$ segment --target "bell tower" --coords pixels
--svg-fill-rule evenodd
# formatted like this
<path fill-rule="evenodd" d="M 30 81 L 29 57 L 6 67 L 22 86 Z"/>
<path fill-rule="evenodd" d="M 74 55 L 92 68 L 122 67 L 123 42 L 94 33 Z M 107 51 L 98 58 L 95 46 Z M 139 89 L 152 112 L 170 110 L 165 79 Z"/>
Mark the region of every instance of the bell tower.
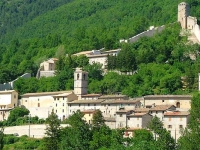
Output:
<path fill-rule="evenodd" d="M 178 6 L 178 22 L 180 22 L 182 29 L 187 29 L 187 17 L 189 16 L 190 10 L 189 4 L 184 2 L 181 2 Z"/>
<path fill-rule="evenodd" d="M 82 68 L 76 68 L 75 72 L 74 73 L 74 92 L 79 98 L 80 100 L 81 96 L 82 95 L 83 95 L 87 94 L 88 84 L 88 72 L 82 70 Z"/>

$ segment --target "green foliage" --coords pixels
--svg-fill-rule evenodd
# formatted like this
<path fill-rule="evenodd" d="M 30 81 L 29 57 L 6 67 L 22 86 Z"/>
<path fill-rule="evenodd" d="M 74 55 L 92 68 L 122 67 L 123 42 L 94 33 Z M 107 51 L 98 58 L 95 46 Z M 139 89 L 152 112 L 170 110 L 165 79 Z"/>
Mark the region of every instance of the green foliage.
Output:
<path fill-rule="evenodd" d="M 23 107 L 15 107 L 14 109 L 10 111 L 10 115 L 8 117 L 7 121 L 5 122 L 7 126 L 13 126 L 17 125 L 17 122 L 19 122 L 19 118 L 21 117 L 25 117 L 24 116 L 29 114 L 29 110 Z"/>
<path fill-rule="evenodd" d="M 69 116 L 68 120 L 67 118 L 67 122 L 70 126 L 63 129 L 62 134 L 61 148 L 59 149 L 63 149 L 74 150 L 72 149 L 82 150 L 89 149 L 89 142 L 91 139 L 91 134 L 90 127 L 85 120 L 81 119 L 83 118 L 83 114 L 79 111 L 76 111 L 72 116 Z"/>
<path fill-rule="evenodd" d="M 101 111 L 98 109 L 94 112 L 92 120 L 92 125 L 94 129 L 97 129 L 104 125 L 105 125 L 105 121 Z"/>
<path fill-rule="evenodd" d="M 200 112 L 199 113 L 200 105 L 200 95 L 199 93 L 195 93 L 192 99 L 191 104 L 190 117 L 190 121 L 188 127 L 184 130 L 182 132 L 182 136 L 178 141 L 178 149 L 182 150 L 195 149 L 195 150 L 200 148 L 200 145 L 198 141 L 200 140 L 200 124 L 199 120 Z"/>
<path fill-rule="evenodd" d="M 60 135 L 60 120 L 59 120 L 57 115 L 52 111 L 50 115 L 46 120 L 47 125 L 45 134 L 46 134 L 47 137 L 44 138 L 45 145 L 46 149 L 51 150 L 57 150 L 59 149 Z"/>
<path fill-rule="evenodd" d="M 170 132 L 168 131 L 164 128 L 163 129 L 163 124 L 157 116 L 156 116 L 149 122 L 147 127 L 154 133 L 156 142 L 155 143 L 156 147 L 158 147 L 158 149 L 167 150 L 174 150 L 175 148 L 175 141 L 171 136 Z"/>

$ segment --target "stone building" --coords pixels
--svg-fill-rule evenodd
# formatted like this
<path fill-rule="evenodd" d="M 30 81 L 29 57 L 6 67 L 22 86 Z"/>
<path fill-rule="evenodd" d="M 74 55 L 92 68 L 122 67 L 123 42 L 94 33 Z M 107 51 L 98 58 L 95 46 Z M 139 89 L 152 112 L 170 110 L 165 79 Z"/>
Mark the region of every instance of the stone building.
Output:
<path fill-rule="evenodd" d="M 84 71 L 80 68 L 76 68 L 75 72 L 74 73 L 74 92 L 78 97 L 78 99 L 81 99 L 81 96 L 84 95 L 89 94 L 87 93 L 88 87 L 88 72 Z"/>
<path fill-rule="evenodd" d="M 70 101 L 78 98 L 77 97 L 73 92 L 74 91 L 58 91 L 56 92 L 48 92 L 32 93 L 28 93 L 21 95 L 20 105 L 23 106 L 25 106 L 30 112 L 31 116 L 37 116 L 40 118 L 47 118 L 51 111 L 55 110 L 54 112 L 56 113 L 56 109 L 60 119 L 63 119 L 64 116 L 63 115 L 67 116 L 67 106 L 68 96 Z M 62 108 L 63 102 L 66 108 Z M 64 115 L 62 111 L 64 109 L 65 114 Z M 61 104 L 61 100 L 62 98 L 62 102 Z M 64 99 L 64 103 L 63 101 Z M 56 105 L 57 103 L 57 107 Z"/>
<path fill-rule="evenodd" d="M 186 128 L 186 127 L 189 122 L 190 117 L 190 113 L 187 111 L 169 111 L 164 113 L 164 127 L 169 131 L 170 131 L 171 134 L 173 138 L 177 141 L 177 140 L 181 135 L 181 131 Z"/>
<path fill-rule="evenodd" d="M 0 91 L 0 121 L 6 120 L 8 117 L 10 113 L 10 112 L 14 107 L 18 106 L 18 93 L 14 90 L 9 90 L 7 91 Z"/>
<path fill-rule="evenodd" d="M 155 104 L 156 105 L 173 105 L 177 107 L 175 108 L 179 108 L 183 109 L 188 110 L 191 108 L 191 100 L 192 96 L 190 95 L 146 95 L 148 96 L 144 96 L 143 102 L 141 99 L 141 101 L 145 108 L 146 107 L 150 107 Z"/>
<path fill-rule="evenodd" d="M 93 116 L 96 110 L 82 110 L 84 111 L 80 111 L 84 114 L 83 118 L 88 124 L 92 124 Z"/>
<path fill-rule="evenodd" d="M 179 4 L 178 7 L 178 21 L 180 22 L 181 26 L 183 29 L 187 29 L 187 17 L 189 16 L 190 12 L 190 8 L 188 3 L 183 2 Z"/>

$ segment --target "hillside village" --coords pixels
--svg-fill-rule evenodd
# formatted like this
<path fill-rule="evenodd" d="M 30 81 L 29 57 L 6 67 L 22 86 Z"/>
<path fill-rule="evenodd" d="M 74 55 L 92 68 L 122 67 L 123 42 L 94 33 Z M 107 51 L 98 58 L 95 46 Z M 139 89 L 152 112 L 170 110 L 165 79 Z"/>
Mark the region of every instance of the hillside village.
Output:
<path fill-rule="evenodd" d="M 93 113 L 98 109 L 102 112 L 106 125 L 113 129 L 122 128 L 126 128 L 125 136 L 133 136 L 134 130 L 145 128 L 150 120 L 156 115 L 163 123 L 165 128 L 170 132 L 172 137 L 176 140 L 182 135 L 180 131 L 186 127 L 189 121 L 192 95 L 146 95 L 141 97 L 131 98 L 126 95 L 121 95 L 121 93 L 117 93 L 112 95 L 105 95 L 94 93 L 88 94 L 88 73 L 80 68 L 76 68 L 74 72 L 74 90 L 68 91 L 41 92 L 39 93 L 27 93 L 20 95 L 15 91 L 16 90 L 4 89 L 0 91 L 0 103 L 1 107 L 0 112 L 0 121 L 6 120 L 8 117 L 11 110 L 18 106 L 27 108 L 30 112 L 30 116 L 38 116 L 39 118 L 46 119 L 52 111 L 57 114 L 57 115 L 60 120 L 64 120 L 70 116 L 78 110 L 84 113 L 84 118 L 90 125 L 92 122 Z M 192 34 L 196 36 L 197 40 L 200 41 L 200 30 L 195 17 L 189 16 L 189 7 L 187 3 L 180 3 L 178 6 L 178 20 L 183 30 L 190 30 Z M 103 51 L 103 49 L 98 50 L 86 51 L 74 54 L 74 56 L 84 55 L 89 58 L 89 63 L 100 63 L 102 66 L 102 70 L 106 68 L 108 55 L 117 56 L 121 49 L 120 48 L 115 50 Z M 55 76 L 57 58 L 52 58 L 41 63 L 37 74 L 37 78 Z M 159 31 L 152 27 L 150 30 L 136 36 L 127 40 L 120 40 L 120 42 L 134 42 L 140 37 L 148 35 L 153 36 L 155 32 L 162 32 L 161 28 L 158 27 Z M 18 100 L 19 95 L 21 98 Z"/>

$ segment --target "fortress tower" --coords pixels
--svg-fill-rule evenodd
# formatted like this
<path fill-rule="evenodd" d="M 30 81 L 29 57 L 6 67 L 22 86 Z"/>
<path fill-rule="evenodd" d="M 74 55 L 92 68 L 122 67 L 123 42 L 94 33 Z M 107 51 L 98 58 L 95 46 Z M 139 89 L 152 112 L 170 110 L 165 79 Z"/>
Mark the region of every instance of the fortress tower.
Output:
<path fill-rule="evenodd" d="M 74 92 L 80 99 L 81 95 L 83 95 L 87 94 L 88 82 L 88 72 L 82 70 L 82 68 L 76 68 L 75 72 L 74 73 Z"/>
<path fill-rule="evenodd" d="M 188 4 L 184 2 L 183 2 L 179 4 L 178 7 L 178 22 L 180 22 L 182 29 L 187 29 L 187 17 L 189 16 L 190 10 L 189 4 Z"/>

